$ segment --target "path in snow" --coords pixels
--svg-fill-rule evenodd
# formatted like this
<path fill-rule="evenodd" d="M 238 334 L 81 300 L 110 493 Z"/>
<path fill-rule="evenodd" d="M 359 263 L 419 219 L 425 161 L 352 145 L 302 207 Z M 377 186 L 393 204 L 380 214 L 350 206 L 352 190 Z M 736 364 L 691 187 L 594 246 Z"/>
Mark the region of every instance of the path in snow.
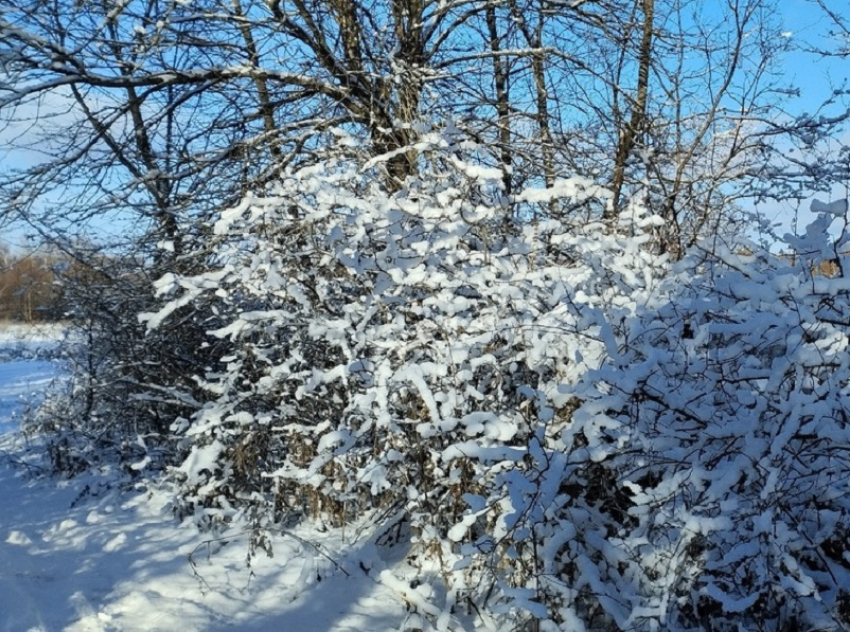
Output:
<path fill-rule="evenodd" d="M 38 395 L 56 374 L 56 366 L 44 360 L 13 360 L 0 364 L 0 517 L 0 632 L 37 632 L 226 631 L 338 632 L 403 630 L 407 615 L 402 599 L 359 569 L 354 553 L 342 554 L 343 543 L 310 531 L 300 535 L 325 546 L 350 574 L 349 578 L 297 538 L 281 535 L 274 537 L 274 558 L 259 554 L 253 561 L 253 577 L 245 567 L 248 533 L 230 534 L 225 547 L 219 542 L 208 543 L 193 527 L 178 527 L 169 510 L 167 493 L 159 490 L 138 490 L 119 494 L 94 475 L 66 481 L 33 477 L 9 463 L 23 459 L 22 440 L 13 434 L 22 405 L 21 396 Z"/>

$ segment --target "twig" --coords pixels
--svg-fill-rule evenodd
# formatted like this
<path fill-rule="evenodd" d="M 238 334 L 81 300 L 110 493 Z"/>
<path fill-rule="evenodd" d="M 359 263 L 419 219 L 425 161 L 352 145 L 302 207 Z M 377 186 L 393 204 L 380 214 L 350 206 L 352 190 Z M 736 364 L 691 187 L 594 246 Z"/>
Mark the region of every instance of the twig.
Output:
<path fill-rule="evenodd" d="M 299 542 L 312 548 L 320 555 L 329 561 L 339 570 L 348 577 L 351 577 L 350 573 L 346 571 L 344 567 L 327 553 L 322 546 L 299 536 L 289 531 L 281 529 L 281 534 L 292 538 Z"/>

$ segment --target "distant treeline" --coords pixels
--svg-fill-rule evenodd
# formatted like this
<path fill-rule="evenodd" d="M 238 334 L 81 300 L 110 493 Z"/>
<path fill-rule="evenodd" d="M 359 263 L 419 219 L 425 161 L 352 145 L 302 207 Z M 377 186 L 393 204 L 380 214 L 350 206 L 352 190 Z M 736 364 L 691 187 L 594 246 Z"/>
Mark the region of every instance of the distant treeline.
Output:
<path fill-rule="evenodd" d="M 68 308 L 59 281 L 61 275 L 66 274 L 75 266 L 63 253 L 39 252 L 14 252 L 7 250 L 0 250 L 0 320 L 28 322 L 61 320 Z"/>

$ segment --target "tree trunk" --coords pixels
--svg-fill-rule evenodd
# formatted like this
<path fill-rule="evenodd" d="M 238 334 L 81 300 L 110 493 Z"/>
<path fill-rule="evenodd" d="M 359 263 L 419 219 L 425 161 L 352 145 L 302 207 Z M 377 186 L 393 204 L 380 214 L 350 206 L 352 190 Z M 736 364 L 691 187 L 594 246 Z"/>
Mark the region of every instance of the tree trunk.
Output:
<path fill-rule="evenodd" d="M 606 209 L 604 217 L 609 220 L 615 218 L 620 209 L 620 205 L 625 176 L 626 165 L 636 145 L 639 136 L 645 124 L 649 78 L 652 61 L 652 55 L 654 20 L 654 0 L 640 0 L 644 18 L 642 28 L 642 35 L 638 57 L 638 77 L 637 90 L 632 105 L 630 120 L 619 132 L 619 141 L 616 153 L 611 187 L 613 194 L 612 205 Z"/>

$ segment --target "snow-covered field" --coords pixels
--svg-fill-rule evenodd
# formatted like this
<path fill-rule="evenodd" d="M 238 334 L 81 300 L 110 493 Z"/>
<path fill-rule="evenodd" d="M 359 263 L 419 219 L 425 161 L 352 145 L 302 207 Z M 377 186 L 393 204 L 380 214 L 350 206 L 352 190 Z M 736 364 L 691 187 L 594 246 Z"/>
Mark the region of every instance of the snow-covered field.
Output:
<path fill-rule="evenodd" d="M 352 529 L 344 543 L 339 537 L 304 531 L 277 535 L 274 542 L 274 558 L 259 554 L 252 561 L 252 572 L 246 568 L 248 532 L 230 533 L 225 541 L 212 541 L 189 526 L 179 526 L 171 515 L 165 490 L 143 488 L 120 493 L 109 484 L 112 477 L 92 475 L 68 481 L 35 476 L 34 472 L 21 464 L 29 459 L 23 439 L 14 432 L 26 399 L 36 398 L 60 369 L 40 351 L 55 345 L 56 334 L 37 336 L 25 330 L 0 333 L 0 500 L 0 632 L 45 631 L 181 631 L 232 630 L 301 632 L 402 630 L 420 627 L 416 616 L 409 614 L 398 586 L 381 583 L 379 563 L 364 573 L 359 562 L 362 558 L 376 559 L 365 533 L 362 544 L 352 546 L 351 540 L 362 536 Z"/>
<path fill-rule="evenodd" d="M 23 408 L 31 402 L 37 401 L 39 396 L 55 376 L 56 370 L 55 364 L 48 360 L 31 359 L 23 360 L 0 361 L 0 433 L 9 433 L 18 427 L 19 417 Z"/>
<path fill-rule="evenodd" d="M 0 326 L 0 434 L 9 432 L 17 428 L 20 414 L 27 405 L 37 402 L 41 394 L 56 375 L 57 369 L 56 365 L 51 359 L 55 354 L 62 336 L 62 329 L 56 325 L 31 326 L 6 323 Z"/>

